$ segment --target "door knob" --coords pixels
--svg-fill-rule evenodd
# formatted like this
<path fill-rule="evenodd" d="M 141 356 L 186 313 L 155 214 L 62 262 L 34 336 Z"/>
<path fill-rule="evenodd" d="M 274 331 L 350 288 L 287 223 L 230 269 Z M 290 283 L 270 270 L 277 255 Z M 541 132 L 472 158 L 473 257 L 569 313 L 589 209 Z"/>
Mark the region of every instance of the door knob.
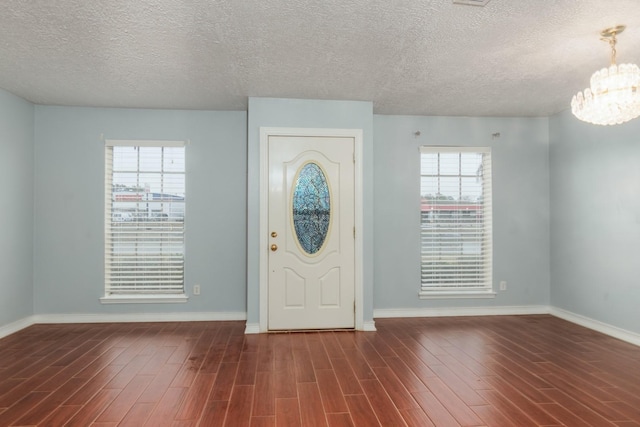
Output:
<path fill-rule="evenodd" d="M 272 233 L 271 231 L 271 237 L 275 238 L 276 236 L 277 238 L 277 232 L 273 231 Z"/>
<path fill-rule="evenodd" d="M 271 246 L 271 250 L 275 252 L 278 248 L 276 244 L 272 244 Z"/>

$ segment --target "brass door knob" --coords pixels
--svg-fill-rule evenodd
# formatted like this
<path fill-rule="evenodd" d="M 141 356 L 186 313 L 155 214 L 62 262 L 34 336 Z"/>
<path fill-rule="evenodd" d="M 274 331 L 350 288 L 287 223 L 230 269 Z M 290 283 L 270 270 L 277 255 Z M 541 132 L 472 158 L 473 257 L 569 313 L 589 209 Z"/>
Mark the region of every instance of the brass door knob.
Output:
<path fill-rule="evenodd" d="M 271 246 L 271 250 L 274 251 L 276 251 L 278 248 L 276 244 L 272 244 Z"/>
<path fill-rule="evenodd" d="M 271 237 L 275 238 L 276 236 L 277 238 L 277 232 L 273 231 L 272 233 L 271 231 Z"/>

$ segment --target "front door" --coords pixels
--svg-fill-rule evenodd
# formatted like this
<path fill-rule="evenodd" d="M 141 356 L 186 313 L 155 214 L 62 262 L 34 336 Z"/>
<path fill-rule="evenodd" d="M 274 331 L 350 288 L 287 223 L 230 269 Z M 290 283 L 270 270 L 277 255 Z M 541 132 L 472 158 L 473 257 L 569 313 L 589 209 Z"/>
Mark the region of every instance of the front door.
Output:
<path fill-rule="evenodd" d="M 269 247 L 268 268 L 268 330 L 355 328 L 355 260 L 354 147 L 354 139 L 342 137 L 280 136 L 270 135 L 268 141 L 268 243 Z"/>

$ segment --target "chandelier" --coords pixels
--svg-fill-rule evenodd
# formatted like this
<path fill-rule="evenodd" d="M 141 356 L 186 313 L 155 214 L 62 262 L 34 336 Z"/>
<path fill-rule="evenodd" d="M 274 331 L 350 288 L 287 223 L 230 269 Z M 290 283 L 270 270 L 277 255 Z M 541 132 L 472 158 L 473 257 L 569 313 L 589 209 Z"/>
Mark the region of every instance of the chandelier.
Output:
<path fill-rule="evenodd" d="M 602 40 L 608 42 L 611 48 L 611 65 L 596 72 L 591 76 L 590 87 L 580 92 L 574 96 L 571 102 L 572 113 L 580 120 L 599 125 L 609 125 L 620 124 L 640 116 L 640 68 L 634 64 L 624 64 L 616 65 L 616 35 L 621 33 L 626 26 L 617 26 L 601 31 Z"/>

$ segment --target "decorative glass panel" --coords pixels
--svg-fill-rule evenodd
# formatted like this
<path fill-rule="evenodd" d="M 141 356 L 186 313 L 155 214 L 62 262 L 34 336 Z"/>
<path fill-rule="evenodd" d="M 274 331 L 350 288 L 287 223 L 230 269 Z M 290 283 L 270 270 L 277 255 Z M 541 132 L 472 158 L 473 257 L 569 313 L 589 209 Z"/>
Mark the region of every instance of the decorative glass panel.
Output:
<path fill-rule="evenodd" d="M 307 163 L 300 170 L 296 178 L 293 194 L 293 223 L 297 239 L 305 252 L 312 255 L 318 252 L 322 247 L 328 232 L 330 220 L 330 193 L 326 178 L 321 168 L 316 163 Z"/>

